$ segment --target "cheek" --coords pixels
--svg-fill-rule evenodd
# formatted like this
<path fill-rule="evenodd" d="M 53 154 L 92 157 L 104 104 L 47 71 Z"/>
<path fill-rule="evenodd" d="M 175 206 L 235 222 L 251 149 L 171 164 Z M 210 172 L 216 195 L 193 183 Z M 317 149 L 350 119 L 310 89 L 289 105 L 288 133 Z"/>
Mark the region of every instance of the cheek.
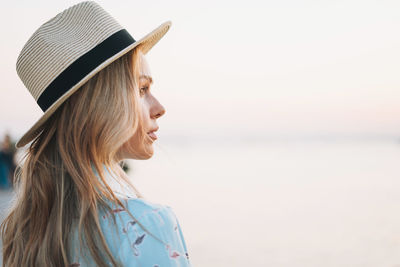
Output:
<path fill-rule="evenodd" d="M 145 98 L 141 99 L 140 104 L 141 102 L 141 109 L 143 118 L 148 119 L 146 118 L 150 118 L 149 117 L 150 104 L 147 97 L 143 97 Z"/>

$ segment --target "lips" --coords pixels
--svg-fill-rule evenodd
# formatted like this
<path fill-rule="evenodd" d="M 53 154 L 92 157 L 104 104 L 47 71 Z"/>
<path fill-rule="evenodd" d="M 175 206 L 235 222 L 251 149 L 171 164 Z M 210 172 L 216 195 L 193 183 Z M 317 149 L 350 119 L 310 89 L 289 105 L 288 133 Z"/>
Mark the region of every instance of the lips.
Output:
<path fill-rule="evenodd" d="M 153 140 L 157 140 L 157 137 L 154 132 L 149 132 L 148 134 Z"/>
<path fill-rule="evenodd" d="M 153 140 L 157 140 L 157 137 L 155 133 L 158 129 L 160 127 L 158 127 L 152 130 L 147 133 Z"/>

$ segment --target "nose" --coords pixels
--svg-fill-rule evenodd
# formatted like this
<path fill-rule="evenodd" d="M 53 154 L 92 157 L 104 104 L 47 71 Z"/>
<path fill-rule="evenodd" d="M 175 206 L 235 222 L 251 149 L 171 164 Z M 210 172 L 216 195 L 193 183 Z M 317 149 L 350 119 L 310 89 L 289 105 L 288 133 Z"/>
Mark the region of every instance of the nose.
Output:
<path fill-rule="evenodd" d="M 151 112 L 152 116 L 151 117 L 155 119 L 156 119 L 164 115 L 166 111 L 165 112 L 165 108 L 157 101 L 159 100 L 153 99 L 155 100 L 153 105 L 152 108 Z"/>
<path fill-rule="evenodd" d="M 162 108 L 155 116 L 156 119 L 160 117 L 165 114 L 165 110 L 163 106 Z"/>

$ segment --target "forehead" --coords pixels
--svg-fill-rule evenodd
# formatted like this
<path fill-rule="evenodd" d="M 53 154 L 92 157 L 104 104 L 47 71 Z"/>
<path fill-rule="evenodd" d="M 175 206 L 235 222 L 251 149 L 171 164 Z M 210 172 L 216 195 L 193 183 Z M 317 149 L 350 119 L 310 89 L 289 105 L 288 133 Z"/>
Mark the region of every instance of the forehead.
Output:
<path fill-rule="evenodd" d="M 147 75 L 140 75 L 140 77 L 139 77 L 141 81 L 147 80 L 148 82 L 153 83 L 153 80 L 151 76 Z"/>

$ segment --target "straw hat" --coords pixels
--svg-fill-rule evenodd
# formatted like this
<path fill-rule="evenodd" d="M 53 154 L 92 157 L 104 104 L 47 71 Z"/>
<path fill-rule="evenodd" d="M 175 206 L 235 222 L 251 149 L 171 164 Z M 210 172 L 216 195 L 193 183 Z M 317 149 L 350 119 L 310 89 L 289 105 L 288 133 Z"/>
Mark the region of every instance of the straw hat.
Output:
<path fill-rule="evenodd" d="M 36 30 L 23 47 L 17 59 L 16 68 L 18 75 L 44 113 L 37 121 L 18 141 L 15 146 L 19 148 L 33 140 L 41 132 L 44 123 L 62 103 L 87 81 L 102 69 L 140 44 L 143 48 L 144 55 L 164 36 L 171 26 L 171 21 L 165 22 L 137 41 L 132 37 L 128 31 L 97 3 L 93 1 L 84 1 L 69 7 L 46 22 Z"/>

